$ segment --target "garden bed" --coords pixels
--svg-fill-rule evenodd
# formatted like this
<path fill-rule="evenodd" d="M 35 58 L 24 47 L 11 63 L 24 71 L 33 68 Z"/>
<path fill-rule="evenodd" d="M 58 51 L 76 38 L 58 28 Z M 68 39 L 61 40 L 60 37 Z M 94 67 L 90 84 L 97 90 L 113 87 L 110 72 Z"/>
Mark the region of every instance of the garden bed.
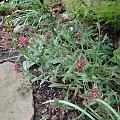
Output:
<path fill-rule="evenodd" d="M 23 72 L 26 74 L 26 78 L 29 80 L 33 90 L 34 106 L 35 113 L 34 116 L 34 120 L 91 120 L 89 119 L 96 120 L 114 120 L 120 117 L 119 113 L 120 103 L 119 97 L 120 93 L 120 49 L 120 29 L 115 29 L 113 25 L 106 21 L 95 20 L 92 24 L 85 19 L 81 21 L 78 17 L 64 9 L 66 4 L 62 2 L 56 4 L 56 3 L 50 5 L 41 3 L 38 1 L 34 2 L 30 0 L 29 3 L 25 3 L 23 8 L 18 9 L 18 5 L 23 4 L 23 1 L 15 4 L 14 10 L 7 15 L 1 16 L 0 25 L 0 64 L 7 61 L 14 62 L 16 68 L 14 69 L 18 72 Z M 14 4 L 12 3 L 6 3 L 9 4 Z M 7 6 L 5 2 L 5 6 Z"/>

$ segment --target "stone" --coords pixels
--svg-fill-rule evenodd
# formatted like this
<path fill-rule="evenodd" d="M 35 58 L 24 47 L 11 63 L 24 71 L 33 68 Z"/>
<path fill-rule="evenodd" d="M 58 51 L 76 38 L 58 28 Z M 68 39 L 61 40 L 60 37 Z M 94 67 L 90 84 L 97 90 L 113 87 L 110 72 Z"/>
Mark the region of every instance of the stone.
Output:
<path fill-rule="evenodd" d="M 32 90 L 27 91 L 22 94 L 21 89 L 20 89 L 23 84 L 26 85 L 27 81 L 28 80 L 25 80 L 23 75 L 19 73 L 15 73 L 17 72 L 13 70 L 15 69 L 13 67 L 14 64 L 10 62 L 6 62 L 2 64 L 0 64 L 0 120 L 33 120 L 34 110 L 33 105 L 33 101 Z"/>

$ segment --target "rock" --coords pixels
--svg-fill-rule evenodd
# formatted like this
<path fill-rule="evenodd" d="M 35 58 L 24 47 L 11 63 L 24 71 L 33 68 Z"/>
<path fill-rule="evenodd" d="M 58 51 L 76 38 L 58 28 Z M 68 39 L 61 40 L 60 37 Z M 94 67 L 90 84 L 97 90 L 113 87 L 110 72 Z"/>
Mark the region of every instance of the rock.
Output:
<path fill-rule="evenodd" d="M 14 63 L 7 62 L 6 63 L 0 64 L 0 120 L 33 120 L 34 111 L 33 104 L 32 90 L 26 91 L 25 94 L 21 94 L 20 89 L 23 84 L 25 85 L 27 81 L 24 78 L 20 73 L 16 73 L 16 71 L 14 71 L 13 64 Z"/>

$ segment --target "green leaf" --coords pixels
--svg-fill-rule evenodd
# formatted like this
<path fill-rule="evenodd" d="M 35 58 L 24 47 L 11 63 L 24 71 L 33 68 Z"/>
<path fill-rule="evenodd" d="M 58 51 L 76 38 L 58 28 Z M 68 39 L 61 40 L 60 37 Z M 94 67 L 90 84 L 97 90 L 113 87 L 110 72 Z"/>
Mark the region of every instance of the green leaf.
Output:
<path fill-rule="evenodd" d="M 57 83 L 53 83 L 48 86 L 49 87 L 53 87 L 64 88 L 69 86 L 70 85 L 65 85 Z"/>
<path fill-rule="evenodd" d="M 111 62 L 116 63 L 117 61 L 116 57 L 112 57 L 110 60 Z"/>
<path fill-rule="evenodd" d="M 55 58 L 54 59 L 50 59 L 49 58 L 48 63 L 50 63 L 54 64 L 61 63 L 61 59 L 59 58 Z"/>
<path fill-rule="evenodd" d="M 49 81 L 47 80 L 51 77 L 50 76 L 46 76 L 45 78 L 41 80 L 40 85 L 41 87 L 42 85 L 43 84 L 47 81 Z"/>
<path fill-rule="evenodd" d="M 30 61 L 24 61 L 23 63 L 23 67 L 26 72 L 32 65 L 34 65 L 34 63 L 30 63 Z"/>
<path fill-rule="evenodd" d="M 113 53 L 116 57 L 116 55 L 120 55 L 120 49 L 117 49 L 113 51 Z"/>
<path fill-rule="evenodd" d="M 97 22 L 97 27 L 99 31 L 100 29 L 100 24 L 101 23 Z"/>

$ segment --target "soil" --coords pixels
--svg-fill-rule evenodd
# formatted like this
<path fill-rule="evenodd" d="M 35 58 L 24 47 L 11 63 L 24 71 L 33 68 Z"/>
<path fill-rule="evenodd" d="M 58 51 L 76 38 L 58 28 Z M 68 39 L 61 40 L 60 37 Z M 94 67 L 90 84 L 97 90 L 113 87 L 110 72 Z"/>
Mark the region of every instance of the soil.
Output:
<path fill-rule="evenodd" d="M 72 120 L 74 118 L 78 119 L 77 118 L 79 117 L 80 113 L 79 111 L 73 108 L 69 108 L 69 109 L 64 105 L 61 106 L 63 107 L 56 107 L 56 105 L 55 104 L 49 105 L 51 104 L 44 104 L 42 103 L 48 100 L 55 100 L 55 99 L 59 100 L 63 99 L 63 96 L 62 89 L 54 88 L 50 88 L 48 83 L 46 83 L 41 86 L 40 85 L 40 84 L 36 82 L 37 83 L 33 83 L 33 92 L 34 104 L 35 112 L 34 116 L 34 120 L 39 120 L 43 118 L 41 117 L 45 117 L 46 119 L 47 120 Z M 75 103 L 81 107 L 83 107 L 82 103 L 83 99 L 78 96 L 74 97 L 74 91 L 69 91 L 68 98 L 69 101 L 73 103 Z M 86 118 L 85 120 L 90 120 Z"/>
<path fill-rule="evenodd" d="M 0 49 L 0 63 L 7 62 L 7 61 L 14 62 L 18 56 L 18 52 L 10 52 L 7 50 Z"/>

